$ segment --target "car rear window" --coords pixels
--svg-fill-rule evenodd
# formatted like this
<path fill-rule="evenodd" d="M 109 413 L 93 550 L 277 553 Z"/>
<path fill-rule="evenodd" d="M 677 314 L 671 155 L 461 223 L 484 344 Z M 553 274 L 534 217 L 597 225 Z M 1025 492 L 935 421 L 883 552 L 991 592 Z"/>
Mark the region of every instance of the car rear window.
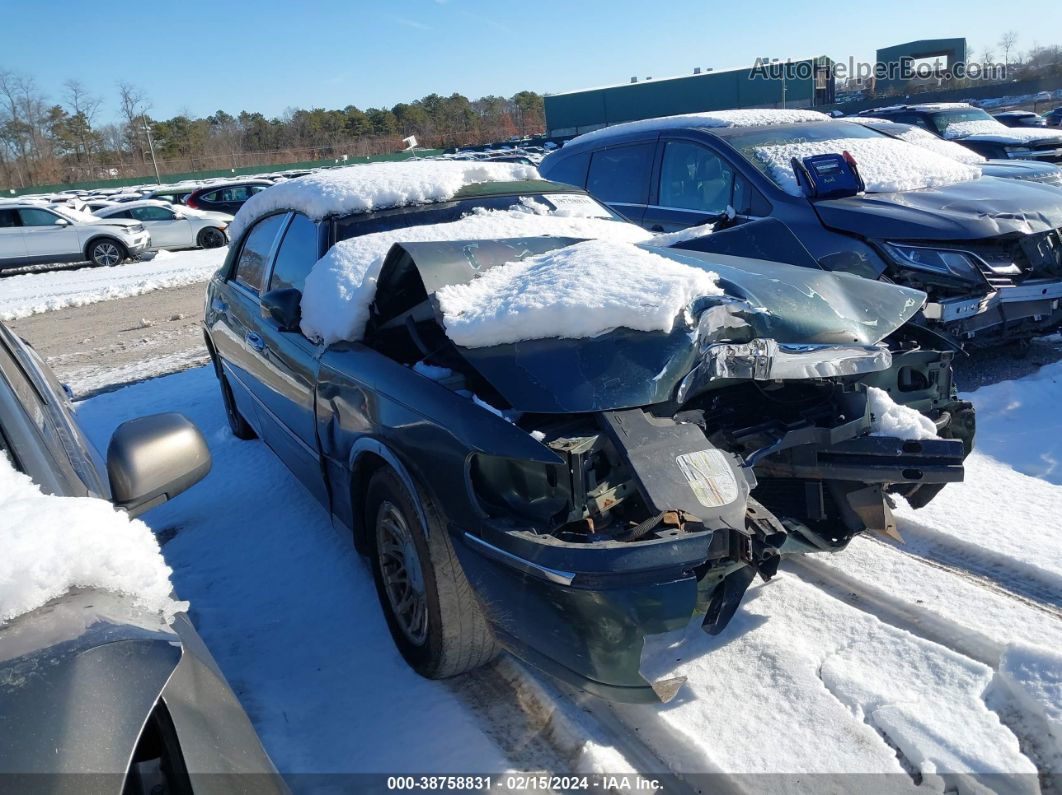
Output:
<path fill-rule="evenodd" d="M 266 217 L 255 225 L 246 237 L 236 266 L 235 281 L 256 294 L 261 292 L 269 254 L 286 215 L 281 213 Z"/>

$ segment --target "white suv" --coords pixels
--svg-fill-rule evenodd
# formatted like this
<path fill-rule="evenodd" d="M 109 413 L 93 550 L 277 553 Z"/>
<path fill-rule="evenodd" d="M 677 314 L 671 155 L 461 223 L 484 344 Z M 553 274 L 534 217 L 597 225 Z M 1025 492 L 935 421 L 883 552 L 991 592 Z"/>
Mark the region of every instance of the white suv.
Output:
<path fill-rule="evenodd" d="M 108 266 L 116 265 L 128 258 L 137 256 L 150 246 L 150 236 L 141 222 L 124 219 L 105 219 L 64 208 L 55 208 L 29 203 L 0 205 L 0 269 L 26 264 L 91 261 L 97 265 Z"/>

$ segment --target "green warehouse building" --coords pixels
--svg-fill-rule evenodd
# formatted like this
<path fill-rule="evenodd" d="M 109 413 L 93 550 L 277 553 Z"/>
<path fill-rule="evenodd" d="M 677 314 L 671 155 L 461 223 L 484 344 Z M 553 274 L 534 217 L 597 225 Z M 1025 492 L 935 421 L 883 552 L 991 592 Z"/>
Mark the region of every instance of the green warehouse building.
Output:
<path fill-rule="evenodd" d="M 823 56 L 801 60 L 720 71 L 696 71 L 689 75 L 660 79 L 631 79 L 630 83 L 549 95 L 544 98 L 547 136 L 563 138 L 622 122 L 677 114 L 737 108 L 805 108 L 831 104 L 834 100 L 834 81 L 831 60 Z"/>

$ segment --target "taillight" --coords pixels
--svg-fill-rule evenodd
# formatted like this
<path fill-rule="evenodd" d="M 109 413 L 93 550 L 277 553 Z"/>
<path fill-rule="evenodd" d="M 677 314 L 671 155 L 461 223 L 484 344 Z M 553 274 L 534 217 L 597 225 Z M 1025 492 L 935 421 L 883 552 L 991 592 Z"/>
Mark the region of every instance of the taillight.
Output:
<path fill-rule="evenodd" d="M 185 199 L 184 206 L 194 209 L 198 209 L 198 205 L 195 199 L 194 195 L 190 195 Z"/>

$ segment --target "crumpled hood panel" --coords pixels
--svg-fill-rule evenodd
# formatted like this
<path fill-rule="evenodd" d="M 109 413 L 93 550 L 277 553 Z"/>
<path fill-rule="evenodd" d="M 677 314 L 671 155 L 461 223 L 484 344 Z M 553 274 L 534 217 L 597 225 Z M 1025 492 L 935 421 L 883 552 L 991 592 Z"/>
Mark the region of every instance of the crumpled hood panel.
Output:
<path fill-rule="evenodd" d="M 1062 227 L 1062 192 L 1053 186 L 1010 179 L 984 178 L 939 188 L 884 194 L 870 194 L 815 202 L 814 206 L 826 226 L 866 238 L 904 240 L 972 240 L 1014 233 L 1032 234 Z"/>
<path fill-rule="evenodd" d="M 485 347 L 456 349 L 519 412 L 574 413 L 644 406 L 673 399 L 679 383 L 696 364 L 701 343 L 707 338 L 714 342 L 747 342 L 753 339 L 772 339 L 779 343 L 857 344 L 868 345 L 878 342 L 910 319 L 924 303 L 925 295 L 919 291 L 853 276 L 755 259 L 646 246 L 655 253 L 696 268 L 715 272 L 724 295 L 701 298 L 693 307 L 693 325 L 680 321 L 670 333 L 633 331 L 622 327 L 590 339 L 542 339 Z M 401 249 L 412 259 L 429 294 L 441 286 L 441 281 L 463 280 L 468 242 L 402 244 Z M 565 245 L 571 240 L 527 239 L 500 243 L 510 250 L 542 250 L 543 244 Z M 477 270 L 492 266 L 480 259 Z M 436 306 L 436 321 L 445 326 Z"/>

